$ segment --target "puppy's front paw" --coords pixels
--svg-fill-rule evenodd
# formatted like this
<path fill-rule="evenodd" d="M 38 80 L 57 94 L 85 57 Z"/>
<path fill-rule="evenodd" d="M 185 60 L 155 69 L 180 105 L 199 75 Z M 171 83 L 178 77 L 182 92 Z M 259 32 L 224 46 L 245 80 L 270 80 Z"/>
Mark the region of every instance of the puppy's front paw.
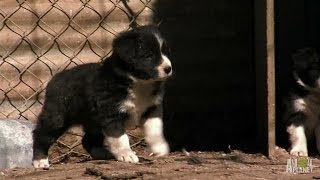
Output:
<path fill-rule="evenodd" d="M 119 161 L 127 162 L 131 163 L 135 163 L 139 162 L 139 159 L 135 153 L 135 152 L 130 149 L 127 149 L 119 151 L 115 154 L 114 153 L 115 158 Z"/>
<path fill-rule="evenodd" d="M 298 146 L 293 147 L 290 151 L 290 155 L 297 156 L 306 156 L 306 157 L 308 156 L 308 152 L 306 147 Z"/>
<path fill-rule="evenodd" d="M 158 157 L 168 155 L 170 150 L 169 151 L 169 146 L 167 142 L 163 141 L 162 142 L 158 142 L 155 144 L 150 145 L 151 156 L 152 155 L 154 155 Z"/>
<path fill-rule="evenodd" d="M 35 169 L 36 168 L 48 168 L 50 166 L 49 163 L 48 158 L 45 159 L 33 160 L 33 163 L 32 163 Z"/>
<path fill-rule="evenodd" d="M 304 126 L 299 126 L 289 125 L 291 126 L 287 127 L 287 131 L 289 134 L 289 138 L 291 142 L 291 147 L 290 154 L 294 156 L 308 156 L 307 143 L 306 135 L 305 134 L 305 130 Z"/>

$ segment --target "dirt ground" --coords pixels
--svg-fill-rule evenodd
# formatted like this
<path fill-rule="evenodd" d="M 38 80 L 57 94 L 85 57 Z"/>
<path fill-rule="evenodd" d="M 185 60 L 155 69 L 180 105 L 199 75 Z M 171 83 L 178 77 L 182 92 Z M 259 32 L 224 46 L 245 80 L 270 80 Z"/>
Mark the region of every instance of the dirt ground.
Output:
<path fill-rule="evenodd" d="M 84 154 L 81 158 L 69 158 L 66 162 L 60 161 L 55 163 L 48 169 L 19 168 L 13 169 L 4 169 L 0 170 L 0 179 L 78 179 L 247 179 L 320 179 L 320 160 L 316 157 L 312 157 L 313 161 L 313 170 L 311 173 L 299 174 L 294 174 L 286 172 L 286 167 L 287 159 L 290 158 L 287 152 L 281 148 L 277 148 L 275 158 L 270 159 L 260 154 L 247 154 L 233 149 L 230 153 L 218 152 L 173 152 L 168 157 L 160 158 L 150 157 L 141 147 L 134 150 L 136 150 L 141 162 L 137 164 L 124 163 L 113 160 L 83 160 Z"/>

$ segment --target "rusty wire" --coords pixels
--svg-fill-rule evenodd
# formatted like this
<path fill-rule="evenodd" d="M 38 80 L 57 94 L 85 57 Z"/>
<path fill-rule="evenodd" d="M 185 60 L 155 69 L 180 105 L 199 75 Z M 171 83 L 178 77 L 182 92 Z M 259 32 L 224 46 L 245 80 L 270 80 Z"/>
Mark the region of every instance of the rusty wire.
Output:
<path fill-rule="evenodd" d="M 18 0 L 14 1 L 10 0 L 4 0 L 0 2 L 0 119 L 9 118 L 20 118 L 35 121 L 43 103 L 46 84 L 54 74 L 70 67 L 85 63 L 101 61 L 104 57 L 108 56 L 111 51 L 110 44 L 106 43 L 112 40 L 119 32 L 126 31 L 134 27 L 149 23 L 160 23 L 160 19 L 156 22 L 153 20 L 145 20 L 147 13 L 160 17 L 158 13 L 153 7 L 154 0 L 80 0 L 32 0 Z"/>

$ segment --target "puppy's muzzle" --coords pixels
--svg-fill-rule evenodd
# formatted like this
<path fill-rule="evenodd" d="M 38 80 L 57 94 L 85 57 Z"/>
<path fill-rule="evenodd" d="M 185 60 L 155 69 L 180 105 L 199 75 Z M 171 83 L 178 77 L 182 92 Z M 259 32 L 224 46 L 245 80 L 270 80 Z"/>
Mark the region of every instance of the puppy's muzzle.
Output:
<path fill-rule="evenodd" d="M 158 68 L 158 74 L 160 79 L 165 79 L 171 76 L 172 74 L 172 66 L 171 62 L 167 56 L 163 55 L 162 56 L 162 63 L 158 66 L 157 70 Z"/>

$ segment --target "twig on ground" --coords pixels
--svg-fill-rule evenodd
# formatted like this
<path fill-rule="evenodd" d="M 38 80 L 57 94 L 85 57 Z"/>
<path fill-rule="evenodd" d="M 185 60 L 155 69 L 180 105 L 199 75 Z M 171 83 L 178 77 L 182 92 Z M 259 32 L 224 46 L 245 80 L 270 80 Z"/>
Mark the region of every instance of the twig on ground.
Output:
<path fill-rule="evenodd" d="M 64 146 L 64 147 L 68 147 L 66 148 L 71 149 L 71 147 L 63 142 L 59 140 L 57 140 L 57 143 Z"/>
<path fill-rule="evenodd" d="M 74 143 L 69 147 L 72 149 L 82 144 L 82 140 L 79 139 Z"/>
<path fill-rule="evenodd" d="M 62 160 L 63 159 L 67 156 L 73 153 L 78 155 L 83 156 L 86 158 L 90 158 L 91 156 L 87 154 L 76 151 L 72 149 L 71 150 L 63 154 L 52 159 L 51 162 L 53 164 L 61 162 Z"/>
<path fill-rule="evenodd" d="M 134 135 L 128 132 L 127 133 L 128 135 L 134 138 L 139 139 L 140 137 Z"/>
<path fill-rule="evenodd" d="M 70 150 L 73 149 L 78 146 L 81 145 L 81 140 L 78 140 L 70 146 L 67 144 L 59 140 L 57 140 L 57 143 L 64 146 Z"/>
<path fill-rule="evenodd" d="M 145 174 L 155 174 L 152 172 L 142 171 L 128 172 L 124 174 L 106 174 L 101 170 L 95 167 L 86 168 L 86 169 L 84 173 L 85 174 L 93 176 L 100 177 L 100 179 L 133 179 L 140 178 Z"/>
<path fill-rule="evenodd" d="M 187 160 L 187 161 L 189 164 L 198 165 L 202 165 L 205 161 L 204 159 L 195 155 L 191 155 L 184 147 L 182 150 L 182 151 L 184 155 L 188 157 Z"/>
<path fill-rule="evenodd" d="M 61 155 L 56 157 L 51 160 L 50 160 L 52 164 L 58 163 L 62 161 L 60 160 L 73 152 L 71 151 L 73 150 L 69 151 Z"/>
<path fill-rule="evenodd" d="M 142 139 L 141 139 L 135 143 L 131 145 L 131 148 L 136 146 L 142 143 L 143 143 L 144 139 L 143 137 Z"/>
<path fill-rule="evenodd" d="M 230 152 L 233 152 L 232 148 L 231 150 L 231 145 L 228 145 L 228 148 Z"/>
<path fill-rule="evenodd" d="M 190 156 L 190 153 L 184 148 L 183 147 L 182 151 L 184 155 L 189 156 Z"/>

